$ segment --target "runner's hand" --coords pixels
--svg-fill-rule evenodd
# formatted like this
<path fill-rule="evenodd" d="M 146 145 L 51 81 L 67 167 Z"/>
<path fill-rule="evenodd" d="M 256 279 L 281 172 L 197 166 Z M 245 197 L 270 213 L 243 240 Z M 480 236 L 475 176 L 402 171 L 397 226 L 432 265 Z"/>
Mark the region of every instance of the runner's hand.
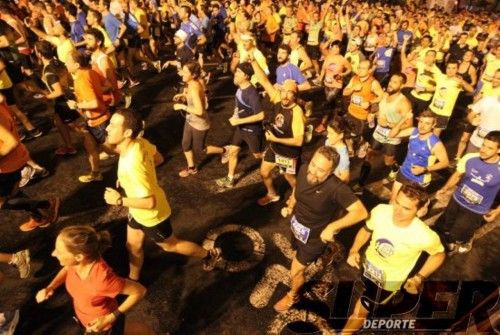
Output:
<path fill-rule="evenodd" d="M 352 252 L 348 254 L 347 262 L 349 265 L 358 269 L 360 269 L 360 260 L 361 258 L 359 253 L 357 252 Z"/>
<path fill-rule="evenodd" d="M 38 304 L 39 303 L 40 303 L 47 300 L 52 296 L 54 291 L 50 289 L 46 288 L 45 288 L 38 291 L 35 298 Z"/>
<path fill-rule="evenodd" d="M 73 110 L 77 109 L 77 102 L 73 100 L 68 100 L 67 103 L 68 107 Z"/>
<path fill-rule="evenodd" d="M 112 314 L 107 314 L 107 315 L 99 317 L 95 319 L 88 324 L 87 331 L 94 332 L 99 332 L 103 330 L 109 325 L 113 323 L 116 319 L 114 315 Z"/>
<path fill-rule="evenodd" d="M 408 293 L 413 294 L 418 294 L 422 284 L 422 280 L 419 277 L 415 276 L 411 278 L 408 278 L 404 285 L 404 288 Z"/>
<path fill-rule="evenodd" d="M 235 117 L 231 117 L 230 119 L 229 117 L 229 121 L 232 126 L 236 126 L 240 124 L 240 122 L 239 118 Z"/>
<path fill-rule="evenodd" d="M 283 218 L 287 218 L 292 212 L 293 210 L 291 208 L 287 207 L 283 207 L 281 210 L 281 214 Z"/>
<path fill-rule="evenodd" d="M 331 225 L 329 225 L 321 232 L 320 237 L 323 243 L 333 242 L 334 240 L 334 236 L 337 232 L 333 226 Z"/>
<path fill-rule="evenodd" d="M 498 208 L 490 210 L 488 213 L 487 213 L 483 215 L 484 220 L 487 222 L 493 222 L 497 217 L 500 211 L 500 209 Z"/>
<path fill-rule="evenodd" d="M 266 131 L 265 134 L 266 140 L 271 142 L 275 142 L 276 137 L 275 136 L 272 132 L 268 131 Z"/>
<path fill-rule="evenodd" d="M 187 108 L 188 107 L 184 104 L 176 103 L 175 105 L 174 103 L 174 107 L 173 105 L 174 110 L 178 111 L 181 110 L 186 110 Z"/>
<path fill-rule="evenodd" d="M 122 197 L 120 193 L 116 190 L 112 188 L 107 187 L 104 194 L 104 198 L 107 204 L 112 205 L 117 205 L 118 200 Z"/>
<path fill-rule="evenodd" d="M 417 176 L 422 174 L 425 173 L 425 167 L 420 166 L 416 165 L 412 165 L 411 167 L 411 171 L 413 175 Z"/>

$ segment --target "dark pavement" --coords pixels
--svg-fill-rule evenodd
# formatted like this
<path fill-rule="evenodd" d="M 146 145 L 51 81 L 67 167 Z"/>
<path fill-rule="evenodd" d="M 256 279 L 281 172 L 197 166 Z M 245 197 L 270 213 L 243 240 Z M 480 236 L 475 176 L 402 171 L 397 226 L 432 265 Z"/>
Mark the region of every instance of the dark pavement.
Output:
<path fill-rule="evenodd" d="M 289 334 L 332 333 L 333 328 L 342 326 L 351 302 L 352 283 L 361 273 L 345 264 L 345 251 L 341 248 L 333 265 L 314 264 L 308 273 L 311 280 L 306 289 L 306 299 L 290 312 L 279 316 L 271 307 L 285 292 L 291 256 L 288 222 L 279 215 L 284 201 L 262 208 L 255 201 L 265 192 L 258 173 L 258 164 L 244 148 L 238 170 L 243 180 L 233 189 L 221 192 L 215 185 L 215 180 L 227 174 L 227 167 L 220 164 L 219 156 L 207 157 L 197 175 L 182 180 L 177 173 L 186 165 L 180 146 L 184 118 L 172 109 L 173 84 L 176 80 L 171 70 L 158 75 L 149 74 L 146 82 L 135 89 L 133 106 L 147 118 L 146 138 L 151 140 L 166 158 L 166 162 L 157 170 L 159 182 L 166 192 L 173 210 L 173 230 L 179 237 L 206 244 L 214 243 L 222 247 L 224 256 L 223 268 L 207 273 L 202 270 L 200 261 L 163 252 L 151 242 L 146 243 L 146 257 L 141 280 L 148 290 L 146 297 L 129 315 L 127 319 L 144 322 L 160 334 L 254 334 L 277 333 Z M 0 250 L 7 252 L 27 248 L 31 251 L 34 275 L 26 280 L 19 280 L 16 270 L 6 265 L 0 265 L 0 270 L 7 275 L 0 288 L 0 310 L 22 309 L 17 334 L 75 334 L 78 330 L 72 320 L 72 304 L 63 287 L 49 301 L 38 306 L 34 300 L 35 293 L 50 281 L 59 268 L 57 261 L 50 256 L 57 231 L 66 225 L 87 224 L 112 231 L 113 246 L 104 256 L 118 274 L 125 276 L 129 273 L 124 243 L 126 210 L 107 206 L 103 199 L 104 188 L 116 184 L 116 158 L 104 162 L 104 182 L 87 185 L 79 183 L 76 177 L 86 171 L 88 165 L 80 140 L 78 156 L 62 159 L 53 154 L 61 139 L 50 123 L 50 116 L 40 105 L 30 112 L 34 121 L 50 133 L 27 144 L 34 159 L 50 170 L 51 176 L 25 187 L 22 191 L 34 198 L 62 197 L 61 218 L 56 225 L 24 234 L 18 228 L 27 216 L 5 210 L 0 213 Z M 496 298 L 488 302 L 492 321 L 496 322 L 498 333 L 498 261 L 500 235 L 497 222 L 480 230 L 471 253 L 450 257 L 431 279 L 443 281 L 437 286 L 462 298 L 465 284 L 457 288 L 457 281 L 483 281 L 491 284 L 474 283 L 484 291 L 476 300 L 459 299 L 449 306 L 458 306 L 456 315 L 443 319 L 442 325 L 450 326 L 486 298 L 488 292 L 496 290 Z M 213 81 L 210 85 L 211 99 L 209 111 L 212 123 L 207 144 L 226 145 L 231 137 L 231 128 L 227 119 L 232 115 L 235 89 L 229 78 Z M 434 299 L 426 289 L 417 310 L 417 321 L 426 313 L 443 309 L 443 304 L 428 302 Z M 443 136 L 451 157 L 454 152 L 460 130 L 459 125 Z M 339 244 L 348 250 L 359 225 L 338 235 Z M 380 201 L 375 194 L 366 191 L 362 198 L 367 207 L 372 208 Z M 324 139 L 316 136 L 304 151 L 305 158 Z M 279 178 L 282 199 L 288 198 L 289 190 L 283 178 Z M 444 171 L 435 189 L 444 182 L 452 171 Z M 486 319 L 483 313 L 470 319 L 478 323 Z M 373 179 L 381 179 L 380 168 L 374 168 Z M 357 175 L 360 161 L 355 159 L 353 176 Z M 440 210 L 430 213 L 435 219 Z M 421 327 L 431 327 L 424 320 Z"/>

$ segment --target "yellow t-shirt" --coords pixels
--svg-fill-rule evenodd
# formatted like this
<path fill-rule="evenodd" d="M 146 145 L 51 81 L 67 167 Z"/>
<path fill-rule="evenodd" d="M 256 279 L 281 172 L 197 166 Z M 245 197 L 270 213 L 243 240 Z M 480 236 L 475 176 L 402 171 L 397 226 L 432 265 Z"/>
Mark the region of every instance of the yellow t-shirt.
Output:
<path fill-rule="evenodd" d="M 417 71 L 417 75 L 415 84 L 415 88 L 420 87 L 420 88 L 429 89 L 436 86 L 436 82 L 441 72 L 435 64 L 430 71 L 426 69 L 425 64 L 419 60 L 416 65 Z M 422 100 L 427 101 L 431 100 L 433 93 L 431 92 L 419 92 L 415 89 L 410 92 L 413 96 Z"/>
<path fill-rule="evenodd" d="M 481 78 L 484 82 L 485 81 L 491 82 L 495 74 L 496 70 L 500 68 L 500 58 L 497 58 L 494 54 L 490 53 L 485 56 L 485 60 L 486 64 L 483 74 Z"/>
<path fill-rule="evenodd" d="M 431 255 L 444 251 L 444 247 L 441 243 L 438 235 L 419 219 L 415 218 L 409 226 L 405 227 L 399 227 L 394 224 L 392 219 L 393 215 L 393 205 L 381 204 L 372 209 L 370 217 L 366 223 L 367 227 L 372 231 L 371 241 L 366 252 L 366 260 L 364 266 L 364 275 L 382 288 L 389 291 L 394 291 L 399 290 L 401 286 L 406 280 L 422 252 L 426 252 Z"/>
<path fill-rule="evenodd" d="M 452 113 L 457 99 L 459 94 L 462 89 L 458 82 L 456 80 L 445 75 L 441 75 L 438 79 L 436 89 L 431 103 L 429 107 L 431 111 L 441 116 L 450 117 Z"/>
<path fill-rule="evenodd" d="M 165 193 L 162 188 L 158 185 L 154 160 L 154 156 L 156 152 L 156 147 L 145 139 L 141 138 L 135 140 L 127 152 L 121 155 L 118 164 L 118 178 L 120 185 L 125 191 L 127 197 L 132 198 L 145 198 L 151 196 L 155 196 L 155 208 L 151 209 L 141 209 L 129 208 L 130 215 L 139 223 L 147 227 L 151 227 L 167 219 L 171 214 L 171 208 L 167 200 Z"/>
<path fill-rule="evenodd" d="M 5 68 L 4 70 L 0 71 L 0 89 L 7 89 L 12 87 L 13 85 L 13 84 Z"/>
<path fill-rule="evenodd" d="M 140 38 L 143 39 L 148 39 L 149 37 L 149 27 L 148 18 L 145 11 L 144 10 L 140 8 L 136 8 L 136 9 L 133 13 L 138 22 L 144 30 L 139 34 Z"/>
<path fill-rule="evenodd" d="M 67 38 L 67 39 L 63 41 L 59 38 L 54 36 L 49 37 L 54 40 L 50 42 L 58 46 L 56 48 L 57 57 L 61 62 L 66 63 L 66 60 L 69 55 L 70 54 L 75 50 L 76 50 L 71 39 Z"/>

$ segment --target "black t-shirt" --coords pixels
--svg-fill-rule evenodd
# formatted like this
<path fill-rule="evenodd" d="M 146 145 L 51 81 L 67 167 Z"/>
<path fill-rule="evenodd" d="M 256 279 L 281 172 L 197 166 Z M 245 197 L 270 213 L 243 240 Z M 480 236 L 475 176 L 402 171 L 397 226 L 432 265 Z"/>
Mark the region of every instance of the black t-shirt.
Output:
<path fill-rule="evenodd" d="M 195 52 L 190 48 L 186 45 L 182 47 L 177 49 L 176 52 L 177 61 L 179 61 L 181 65 L 182 66 L 183 66 L 189 62 L 195 60 Z"/>
<path fill-rule="evenodd" d="M 266 113 L 266 120 L 268 125 L 268 129 L 278 138 L 293 138 L 293 121 L 294 109 L 301 108 L 296 104 L 286 108 L 282 106 L 281 102 L 277 102 L 272 105 L 272 110 Z M 270 141 L 270 147 L 273 152 L 280 155 L 291 158 L 296 158 L 301 155 L 302 147 L 292 146 Z"/>
<path fill-rule="evenodd" d="M 73 95 L 67 88 L 69 84 L 66 71 L 63 64 L 61 64 L 57 59 L 53 59 L 43 68 L 42 75 L 42 80 L 49 91 L 52 92 L 54 91 L 53 85 L 58 82 L 61 84 L 64 94 L 61 96 L 55 99 L 56 104 L 66 105 L 68 99 L 74 99 Z"/>
<path fill-rule="evenodd" d="M 450 60 L 461 61 L 466 51 L 469 50 L 468 46 L 466 43 L 462 48 L 458 43 L 454 42 L 450 47 L 449 52 L 450 56 Z"/>
<path fill-rule="evenodd" d="M 244 89 L 238 89 L 235 95 L 235 105 L 234 116 L 237 116 L 239 118 L 244 118 L 260 113 L 262 109 L 260 98 L 258 93 L 256 89 L 253 85 L 251 85 Z M 241 125 L 238 127 L 242 130 L 250 133 L 259 134 L 262 132 L 262 122 L 258 122 L 254 123 Z"/>
<path fill-rule="evenodd" d="M 311 229 L 309 237 L 308 243 L 313 243 L 319 240 L 322 230 L 330 223 L 344 214 L 346 209 L 358 200 L 353 191 L 344 183 L 333 174 L 328 177 L 323 183 L 316 185 L 310 185 L 307 180 L 307 175 L 308 165 L 304 164 L 300 168 L 297 178 L 295 196 L 297 201 L 295 209 L 295 217 L 301 224 Z"/>

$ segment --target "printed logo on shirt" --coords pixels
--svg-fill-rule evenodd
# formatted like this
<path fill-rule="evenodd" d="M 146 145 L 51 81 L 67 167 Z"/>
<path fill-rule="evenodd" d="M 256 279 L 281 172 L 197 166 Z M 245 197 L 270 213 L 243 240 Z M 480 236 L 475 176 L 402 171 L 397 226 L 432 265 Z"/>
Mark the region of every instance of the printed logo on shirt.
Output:
<path fill-rule="evenodd" d="M 377 252 L 381 257 L 386 258 L 392 256 L 394 253 L 394 245 L 387 239 L 383 238 L 376 240 L 376 243 L 375 248 Z"/>

